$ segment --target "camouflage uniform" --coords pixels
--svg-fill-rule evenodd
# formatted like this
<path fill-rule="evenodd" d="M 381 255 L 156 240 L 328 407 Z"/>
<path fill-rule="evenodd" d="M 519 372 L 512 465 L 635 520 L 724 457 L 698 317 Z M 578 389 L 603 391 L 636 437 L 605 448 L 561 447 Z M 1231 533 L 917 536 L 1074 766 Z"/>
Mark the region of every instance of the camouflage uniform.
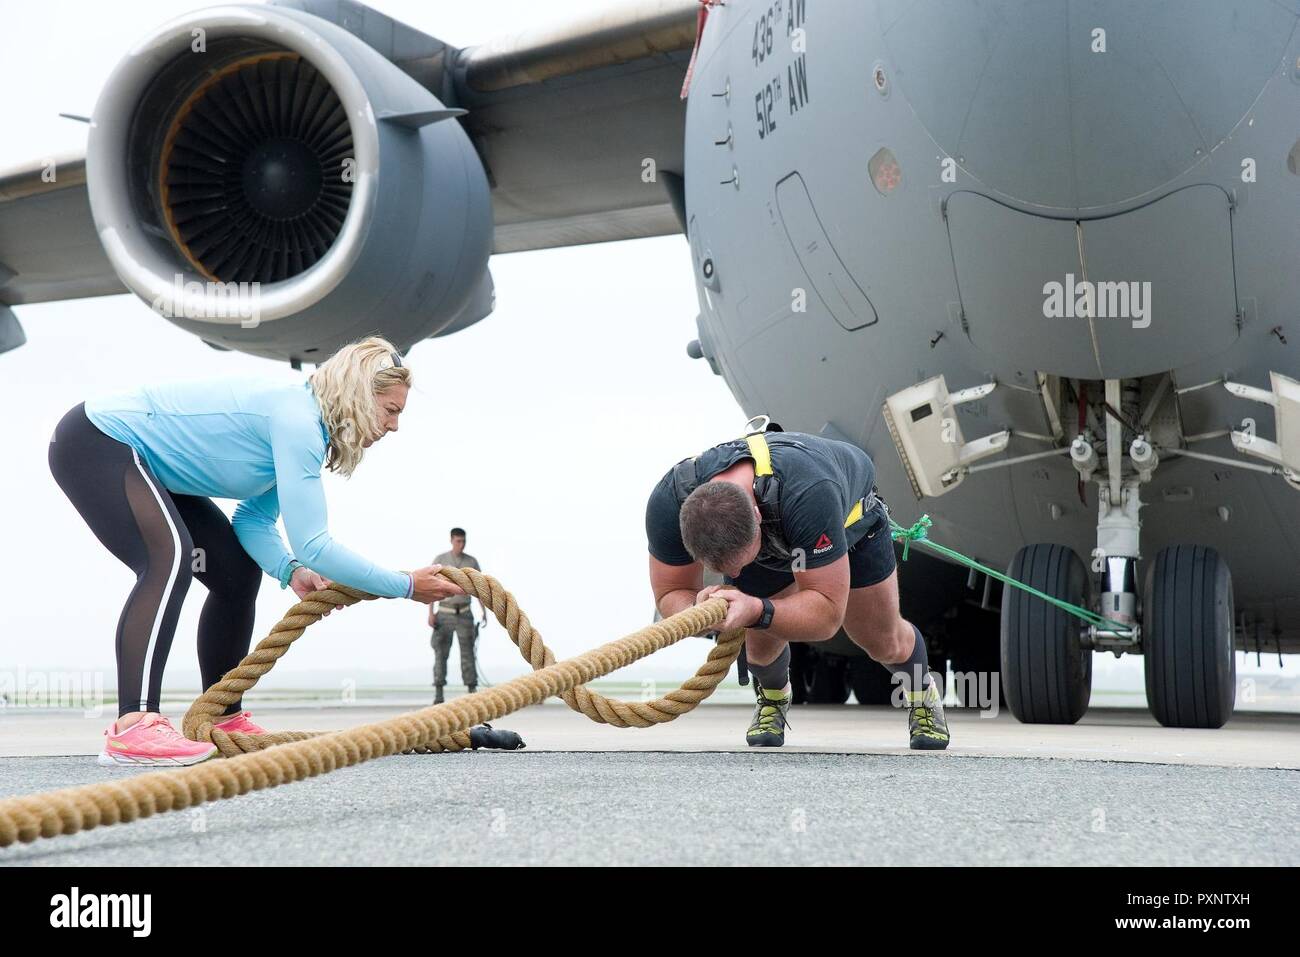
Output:
<path fill-rule="evenodd" d="M 433 673 L 433 684 L 440 694 L 446 680 L 447 663 L 454 634 L 459 642 L 461 673 L 464 684 L 472 689 L 478 685 L 475 663 L 475 645 L 476 635 L 470 596 L 458 595 L 439 601 L 436 609 L 435 624 L 431 637 L 431 645 L 435 654 Z M 473 556 L 463 552 L 458 558 L 449 551 L 434 557 L 435 564 L 461 568 L 468 567 L 481 570 L 477 561 Z"/>

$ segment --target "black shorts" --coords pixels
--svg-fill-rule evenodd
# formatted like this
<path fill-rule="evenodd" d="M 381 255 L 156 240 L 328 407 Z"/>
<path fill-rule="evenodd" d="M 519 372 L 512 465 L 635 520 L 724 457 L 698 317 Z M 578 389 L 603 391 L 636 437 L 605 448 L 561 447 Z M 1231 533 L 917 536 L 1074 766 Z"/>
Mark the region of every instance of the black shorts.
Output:
<path fill-rule="evenodd" d="M 850 589 L 874 586 L 885 580 L 896 568 L 896 560 L 887 509 L 882 501 L 875 509 L 873 515 L 861 519 L 874 522 L 865 535 L 849 549 Z M 794 574 L 789 571 L 772 569 L 751 563 L 743 569 L 737 578 L 725 577 L 725 583 L 736 587 L 745 594 L 760 598 L 773 596 L 795 582 Z"/>

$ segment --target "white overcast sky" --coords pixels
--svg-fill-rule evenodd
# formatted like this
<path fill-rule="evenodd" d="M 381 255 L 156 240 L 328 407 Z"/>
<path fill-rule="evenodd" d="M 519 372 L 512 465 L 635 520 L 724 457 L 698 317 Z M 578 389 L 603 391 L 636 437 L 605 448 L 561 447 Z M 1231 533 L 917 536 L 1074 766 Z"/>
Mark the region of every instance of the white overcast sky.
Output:
<path fill-rule="evenodd" d="M 653 610 L 646 579 L 643 509 L 648 490 L 672 462 L 739 433 L 744 415 L 720 379 L 684 354 L 698 311 L 684 238 L 666 238 L 494 257 L 497 312 L 466 332 L 416 345 L 409 359 L 418 380 L 399 433 L 376 446 L 351 482 L 326 475 L 331 532 L 347 545 L 390 567 L 420 566 L 444 549 L 451 524 L 468 528 L 470 552 L 512 591 L 560 658 L 645 625 Z M 51 430 L 65 411 L 86 397 L 161 379 L 230 374 L 291 375 L 287 366 L 210 349 L 157 316 L 132 296 L 17 308 L 30 342 L 0 359 L 0 402 L 6 425 L 0 480 L 0 571 L 8 595 L 0 607 L 0 669 L 99 670 L 112 682 L 113 630 L 133 576 L 99 545 L 50 477 L 45 456 Z M 5 3 L 0 39 L 0 167 L 82 146 L 86 128 L 56 114 L 90 115 L 102 82 L 125 50 L 154 27 L 201 4 L 178 0 L 133 0 L 128 4 L 70 0 Z M 423 680 L 430 660 L 423 606 L 391 600 L 348 611 L 316 628 L 280 669 L 392 672 L 403 680 Z M 462 47 L 593 9 L 589 0 L 378 1 L 372 7 Z M 636 679 L 685 676 L 705 654 L 705 643 L 693 639 L 621 674 Z M 178 629 L 168 673 L 196 672 L 195 629 L 204 590 L 195 582 Z M 480 646 L 480 661 L 495 681 L 523 672 L 525 665 L 494 623 Z M 260 639 L 288 605 L 290 594 L 265 578 L 253 641 Z M 1095 669 L 1129 684 L 1140 680 L 1141 659 L 1095 656 Z"/>
<path fill-rule="evenodd" d="M 447 528 L 467 527 L 470 552 L 511 590 L 560 658 L 644 626 L 652 617 L 643 526 L 645 498 L 656 479 L 676 460 L 738 433 L 744 416 L 722 381 L 684 353 L 698 312 L 685 239 L 676 237 L 493 257 L 498 307 L 490 318 L 452 337 L 416 344 L 409 358 L 417 383 L 399 432 L 378 444 L 350 482 L 326 475 L 332 535 L 389 568 L 422 566 L 447 547 Z M 51 430 L 67 409 L 89 396 L 159 379 L 249 374 L 293 375 L 286 366 L 234 353 L 218 353 L 160 318 L 132 296 L 18 307 L 29 344 L 0 358 L 0 404 L 8 424 L 0 486 L 0 576 L 11 596 L 0 609 L 0 668 L 111 669 L 116 618 L 134 577 L 99 545 L 51 478 L 45 457 Z M 0 43 L 0 95 L 4 104 L 0 166 L 81 145 L 85 128 L 56 114 L 91 114 L 100 85 L 124 50 L 155 26 L 202 4 L 134 0 L 129 4 L 54 2 L 6 4 Z M 421 679 L 431 659 L 422 605 L 390 600 L 347 611 L 317 627 L 281 668 L 397 670 Z M 472 45 L 547 17 L 591 10 L 588 2 L 378 2 L 371 6 L 455 45 Z M 195 629 L 205 590 L 194 583 L 178 628 L 169 673 L 196 670 Z M 633 677 L 686 675 L 706 654 L 705 642 L 694 640 L 624 674 Z M 495 622 L 480 647 L 480 661 L 495 681 L 527 669 Z M 291 594 L 265 578 L 253 641 L 260 639 L 290 603 Z"/>

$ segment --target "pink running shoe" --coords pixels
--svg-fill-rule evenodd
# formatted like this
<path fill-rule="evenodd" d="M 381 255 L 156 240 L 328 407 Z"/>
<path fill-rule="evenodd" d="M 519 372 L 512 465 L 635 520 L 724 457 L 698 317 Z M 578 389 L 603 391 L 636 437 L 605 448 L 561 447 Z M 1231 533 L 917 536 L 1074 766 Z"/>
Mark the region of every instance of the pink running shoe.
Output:
<path fill-rule="evenodd" d="M 214 725 L 214 729 L 219 729 L 227 733 L 242 733 L 252 735 L 261 735 L 270 733 L 265 729 L 249 720 L 251 713 L 245 710 L 229 717 L 219 723 Z"/>
<path fill-rule="evenodd" d="M 116 732 L 116 722 L 104 732 L 106 739 L 105 747 L 98 759 L 99 764 L 105 766 L 189 766 L 213 757 L 217 752 L 215 745 L 188 740 L 175 729 L 166 717 L 156 713 L 149 713 L 124 731 Z"/>

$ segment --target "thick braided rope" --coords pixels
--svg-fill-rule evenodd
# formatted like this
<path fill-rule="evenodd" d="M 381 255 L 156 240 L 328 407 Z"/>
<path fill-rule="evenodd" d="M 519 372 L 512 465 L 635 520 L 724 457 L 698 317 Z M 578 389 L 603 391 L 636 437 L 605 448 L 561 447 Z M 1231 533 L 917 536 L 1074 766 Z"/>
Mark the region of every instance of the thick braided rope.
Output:
<path fill-rule="evenodd" d="M 296 781 L 392 754 L 409 751 L 573 689 L 722 622 L 727 607 L 724 599 L 711 600 L 569 660 L 550 665 L 492 688 L 380 722 L 245 753 L 226 760 L 211 760 L 188 767 L 144 774 L 119 782 L 99 783 L 0 800 L 0 847 L 136 819 Z M 708 658 L 725 671 L 738 653 L 745 633 L 737 630 L 724 633 Z M 516 608 L 506 623 L 513 632 L 522 616 Z M 500 618 L 508 606 L 503 597 L 492 605 Z"/>
<path fill-rule="evenodd" d="M 235 703 L 266 674 L 308 628 L 334 609 L 373 599 L 372 595 L 335 583 L 328 589 L 312 592 L 288 610 L 267 636 L 239 663 L 193 702 L 182 720 L 182 733 L 192 740 L 208 741 L 216 744 L 220 753 L 227 757 L 280 744 L 318 736 L 325 732 L 302 732 L 292 731 L 253 736 L 241 734 L 229 735 L 213 729 L 214 723 L 224 719 L 224 708 Z"/>
<path fill-rule="evenodd" d="M 643 728 L 670 721 L 692 710 L 711 695 L 721 681 L 725 679 L 735 655 L 724 660 L 711 654 L 693 676 L 669 694 L 649 701 L 624 701 L 608 698 L 581 685 L 560 695 L 567 705 L 594 721 L 622 728 L 631 727 Z M 480 598 L 502 624 L 526 661 L 537 671 L 554 664 L 557 659 L 508 591 L 495 579 L 471 568 L 444 568 L 441 573 L 455 582 L 468 594 Z"/>
<path fill-rule="evenodd" d="M 213 743 L 224 758 L 264 749 L 280 744 L 309 739 L 328 733 L 315 731 L 287 731 L 256 735 L 225 732 L 213 726 L 223 720 L 225 708 L 235 703 L 266 674 L 308 628 L 334 609 L 374 599 L 373 595 L 334 583 L 330 588 L 310 593 L 287 611 L 266 637 L 236 666 L 193 702 L 182 721 L 182 732 L 189 739 Z M 409 751 L 422 753 L 463 750 L 471 745 L 468 731 L 458 731 L 430 745 L 417 746 Z"/>
<path fill-rule="evenodd" d="M 209 741 L 226 757 L 316 736 L 324 732 L 292 731 L 262 735 L 228 734 L 214 727 L 228 706 L 239 701 L 307 629 L 332 609 L 375 598 L 371 595 L 338 584 L 328 589 L 312 593 L 290 609 L 250 654 L 194 702 L 182 722 L 182 732 L 192 740 Z M 711 694 L 728 673 L 732 658 L 722 661 L 710 656 L 690 679 L 664 697 L 642 702 L 626 702 L 608 698 L 581 686 L 561 695 L 566 704 L 595 721 L 618 727 L 646 727 L 670 721 L 694 709 Z M 471 568 L 446 567 L 440 573 L 488 606 L 535 671 L 553 665 L 557 660 L 511 594 L 496 579 Z M 435 741 L 423 742 L 411 750 L 423 753 L 464 750 L 470 746 L 469 731 L 461 731 Z"/>

